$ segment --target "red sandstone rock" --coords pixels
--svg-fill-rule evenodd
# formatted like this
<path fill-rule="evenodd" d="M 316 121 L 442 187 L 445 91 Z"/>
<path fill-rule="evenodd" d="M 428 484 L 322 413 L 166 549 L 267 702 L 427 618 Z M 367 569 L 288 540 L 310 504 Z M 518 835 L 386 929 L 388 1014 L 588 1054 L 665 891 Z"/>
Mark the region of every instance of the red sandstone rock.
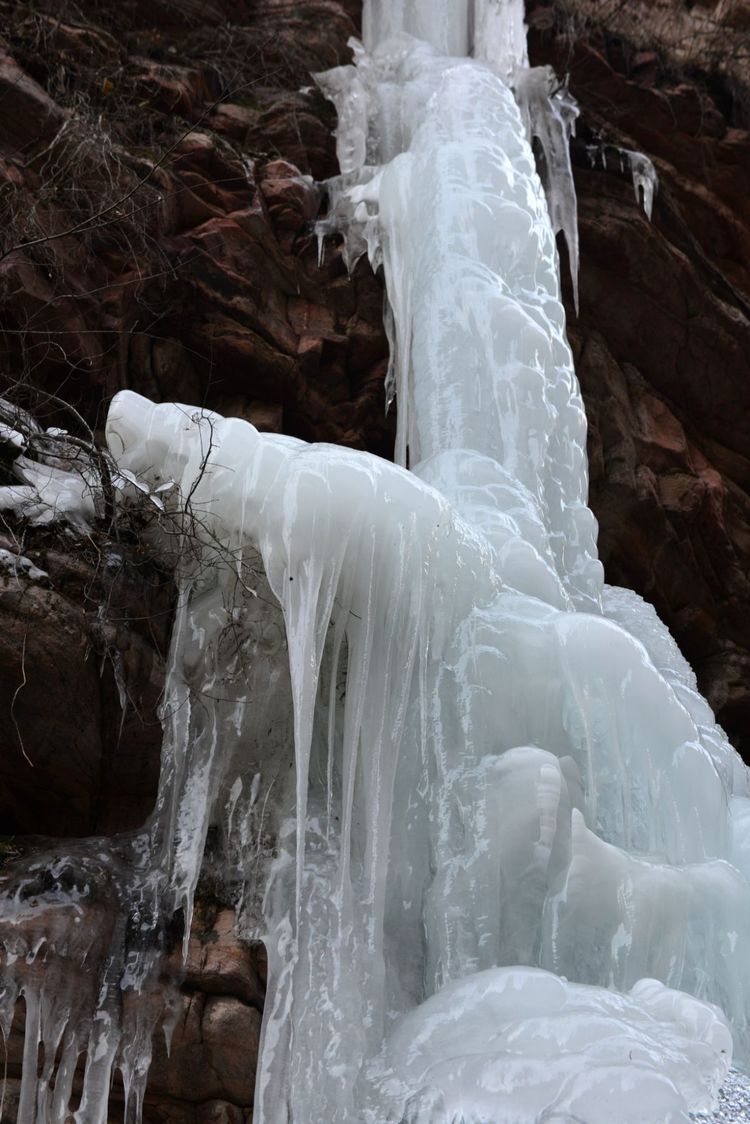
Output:
<path fill-rule="evenodd" d="M 257 949 L 240 940 L 234 933 L 235 913 L 227 908 L 212 910 L 198 903 L 191 933 L 185 970 L 185 986 L 216 996 L 232 996 L 249 1005 L 262 1009 L 265 990 L 265 985 L 260 974 Z"/>
<path fill-rule="evenodd" d="M 149 1098 L 166 1098 L 198 1104 L 210 1101 L 228 1101 L 237 1106 L 246 1108 L 252 1105 L 260 1034 L 261 1016 L 257 1009 L 230 995 L 212 995 L 199 991 L 181 993 L 180 1008 L 168 1056 L 162 1039 L 157 1038 L 149 1080 Z"/>
<path fill-rule="evenodd" d="M 61 127 L 65 119 L 65 113 L 43 89 L 27 74 L 0 45 L 0 95 L 2 99 L 3 111 L 0 121 L 0 142 L 4 146 L 26 153 L 41 142 L 49 140 Z"/>
<path fill-rule="evenodd" d="M 586 159 L 576 169 L 581 245 L 580 316 L 576 318 L 568 300 L 569 332 L 588 413 L 592 505 L 600 524 L 600 549 L 608 581 L 633 587 L 653 602 L 697 671 L 700 685 L 740 750 L 750 753 L 750 682 L 741 683 L 750 661 L 750 581 L 747 563 L 750 540 L 750 439 L 742 420 L 750 415 L 750 383 L 747 358 L 750 351 L 750 209 L 746 193 L 736 191 L 747 176 L 750 134 L 728 126 L 705 90 L 661 82 L 654 88 L 654 75 L 625 77 L 591 44 L 579 40 L 570 59 L 563 41 L 548 33 L 532 36 L 533 59 L 570 67 L 572 91 L 581 103 L 583 132 L 602 131 L 609 142 L 646 152 L 656 163 L 661 183 L 651 224 L 635 203 L 632 185 L 614 169 L 592 168 Z"/>
<path fill-rule="evenodd" d="M 6 537 L 0 544 L 13 554 L 24 550 L 49 577 L 36 581 L 0 568 L 0 705 L 5 716 L 0 764 L 0 834 L 80 835 L 139 827 L 152 807 L 156 784 L 161 731 L 154 712 L 162 690 L 172 583 L 141 558 L 132 569 L 124 559 L 133 556 L 101 538 L 98 548 L 92 540 L 68 537 L 68 554 L 52 532 L 29 532 L 24 546 Z"/>
<path fill-rule="evenodd" d="M 320 207 L 320 198 L 319 193 L 309 179 L 302 177 L 298 169 L 287 161 L 277 160 L 265 165 L 260 173 L 260 188 L 272 219 L 278 228 L 284 228 L 297 232 L 314 219 Z"/>

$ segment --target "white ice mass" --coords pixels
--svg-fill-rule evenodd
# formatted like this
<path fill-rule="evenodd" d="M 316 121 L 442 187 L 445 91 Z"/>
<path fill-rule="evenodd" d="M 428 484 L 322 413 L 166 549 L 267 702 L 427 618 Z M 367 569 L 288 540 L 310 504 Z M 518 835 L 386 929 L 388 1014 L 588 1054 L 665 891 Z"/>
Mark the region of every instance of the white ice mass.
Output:
<path fill-rule="evenodd" d="M 574 202 L 560 105 L 543 108 L 550 75 L 526 75 L 521 4 L 504 0 L 369 0 L 355 64 L 317 77 L 338 107 L 342 175 L 330 192 L 353 256 L 365 249 L 385 273 L 398 412 L 398 466 L 367 455 L 260 433 L 243 421 L 121 392 L 110 407 L 107 440 L 123 477 L 165 500 L 153 534 L 178 561 L 180 588 L 164 707 L 165 736 L 158 804 L 150 824 L 108 861 L 112 883 L 144 934 L 180 907 L 188 922 L 209 826 L 221 834 L 224 873 L 237 890 L 243 933 L 266 939 L 270 972 L 254 1120 L 258 1124 L 671 1124 L 710 1108 L 732 1060 L 748 1065 L 750 994 L 750 794 L 746 771 L 697 691 L 694 676 L 651 608 L 630 592 L 605 588 L 587 496 L 586 425 L 560 304 L 555 228 L 570 238 Z M 103 988 L 93 1028 L 77 1011 L 73 1029 L 97 1059 L 75 1124 L 104 1124 L 108 1072 L 122 1067 L 136 1117 L 148 1062 L 147 1015 L 116 1026 Z M 5 1028 L 17 989 L 32 995 L 38 1039 L 59 1042 L 67 1017 L 20 974 L 0 1008 Z M 121 962 L 120 988 L 129 996 L 146 986 L 153 960 L 146 939 Z M 26 1075 L 27 1105 L 55 1103 L 28 1121 L 64 1121 L 65 1105 L 33 1072 Z M 528 134 L 543 140 L 547 172 L 566 216 L 551 219 Z M 29 908 L 20 891 L 0 904 L 4 922 Z M 530 94 L 552 118 L 530 128 Z M 32 966 L 37 952 L 25 947 L 16 959 Z"/>

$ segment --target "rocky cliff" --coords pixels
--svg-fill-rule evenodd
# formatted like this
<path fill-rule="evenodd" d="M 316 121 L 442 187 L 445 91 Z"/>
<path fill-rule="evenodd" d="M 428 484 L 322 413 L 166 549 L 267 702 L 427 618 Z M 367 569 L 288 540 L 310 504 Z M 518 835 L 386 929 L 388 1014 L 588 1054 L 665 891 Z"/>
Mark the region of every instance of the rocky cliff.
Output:
<path fill-rule="evenodd" d="M 687 4 L 654 5 L 654 37 L 649 51 L 649 16 L 642 11 L 637 40 L 628 41 L 633 5 L 569 4 L 562 15 L 553 4 L 529 4 L 532 61 L 552 62 L 559 74 L 567 73 L 582 110 L 575 152 L 581 245 L 580 316 L 568 304 L 569 332 L 588 412 L 592 507 L 600 523 L 600 550 L 609 582 L 632 587 L 653 602 L 696 670 L 701 687 L 740 752 L 750 754 L 750 660 L 748 550 L 750 546 L 750 444 L 745 421 L 750 415 L 750 206 L 743 186 L 750 170 L 750 135 L 744 127 L 748 104 L 743 87 L 730 81 L 747 51 L 748 35 L 732 5 L 699 6 L 689 37 L 684 24 L 680 51 L 661 31 L 672 27 L 663 10 L 672 7 L 673 22 L 685 19 Z M 660 184 L 651 223 L 635 204 L 632 187 L 616 148 L 648 153 L 657 168 Z"/>
<path fill-rule="evenodd" d="M 326 204 L 320 182 L 335 171 L 332 111 L 313 87 L 310 73 L 346 60 L 360 5 L 329 0 L 96 1 L 80 8 L 0 0 L 0 211 L 0 331 L 2 392 L 32 411 L 45 426 L 98 430 L 110 395 L 125 386 L 156 398 L 206 405 L 268 429 L 391 455 L 394 419 L 385 417 L 382 385 L 387 361 L 380 282 L 362 262 L 349 279 L 337 244 L 326 242 L 321 264 L 311 222 Z M 581 238 L 580 312 L 568 300 L 569 332 L 588 409 L 592 504 L 601 526 L 600 545 L 609 581 L 633 587 L 653 601 L 698 671 L 702 687 L 739 749 L 750 755 L 750 373 L 750 206 L 745 188 L 750 167 L 750 137 L 741 64 L 749 33 L 737 4 L 659 2 L 632 19 L 632 7 L 600 0 L 528 1 L 531 59 L 567 74 L 582 111 L 574 152 Z M 15 857 L 59 839 L 110 833 L 138 826 L 152 804 L 158 770 L 158 705 L 171 612 L 171 581 L 134 536 L 104 522 L 86 536 L 56 527 L 36 528 L 4 514 L 0 534 L 0 693 L 5 719 L 0 769 L 0 861 L 9 870 Z M 237 942 L 226 906 L 206 895 L 196 920 L 171 1057 L 157 1053 L 145 1119 L 193 1124 L 233 1124 L 249 1118 L 264 978 L 262 950 Z M 644 151 L 655 163 L 661 183 L 650 223 L 639 206 L 621 153 Z M 9 1052 L 8 1108 L 21 1061 L 23 1014 L 20 1010 Z M 21 555 L 37 569 L 12 563 Z"/>

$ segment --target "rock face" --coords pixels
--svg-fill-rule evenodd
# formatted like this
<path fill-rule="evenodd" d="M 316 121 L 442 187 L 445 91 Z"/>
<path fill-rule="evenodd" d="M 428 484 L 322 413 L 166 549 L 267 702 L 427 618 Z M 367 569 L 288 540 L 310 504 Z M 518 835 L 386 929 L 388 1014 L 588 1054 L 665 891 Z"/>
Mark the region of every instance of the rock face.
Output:
<path fill-rule="evenodd" d="M 57 406 L 43 392 L 59 392 L 95 424 L 111 394 L 126 386 L 154 397 L 214 407 L 308 439 L 333 440 L 387 454 L 390 447 L 381 384 L 388 349 L 381 324 L 382 289 L 364 265 L 350 282 L 337 250 L 329 246 L 321 269 L 311 225 L 322 202 L 315 183 L 336 171 L 331 110 L 311 84 L 310 72 L 343 61 L 354 25 L 344 6 L 331 0 L 232 4 L 230 25 L 221 6 L 156 4 L 107 4 L 95 26 L 66 25 L 52 7 L 8 19 L 6 54 L 0 57 L 0 95 L 14 106 L 0 124 L 0 198 L 5 200 L 0 276 L 5 352 L 2 382 L 58 425 Z"/>
<path fill-rule="evenodd" d="M 68 402 L 92 428 L 101 425 L 108 400 L 119 388 L 216 408 L 266 429 L 392 455 L 393 419 L 384 415 L 383 380 L 387 363 L 380 283 L 363 262 L 349 279 L 336 244 L 327 242 L 320 267 L 312 223 L 326 202 L 319 182 L 336 171 L 332 111 L 312 86 L 310 72 L 348 60 L 347 38 L 357 29 L 360 0 L 118 0 L 102 0 L 70 19 L 50 0 L 28 7 L 1 0 L 0 93 L 5 111 L 0 117 L 0 389 L 48 424 L 77 430 Z M 567 294 L 569 331 L 590 420 L 591 503 L 600 523 L 600 547 L 609 581 L 631 586 L 653 601 L 695 667 L 703 689 L 738 748 L 750 759 L 750 282 L 750 121 L 739 58 L 749 33 L 741 4 L 668 0 L 624 5 L 614 0 L 527 0 L 532 60 L 566 73 L 583 112 L 574 152 L 581 238 L 580 314 Z M 0 703 L 5 722 L 0 782 L 0 868 L 47 837 L 109 834 L 142 824 L 153 803 L 161 738 L 157 715 L 171 611 L 171 585 L 135 540 L 120 541 L 103 525 L 90 538 L 9 522 L 0 528 L 0 550 L 29 559 L 44 577 L 16 565 L 0 567 Z M 144 1118 L 150 1124 L 239 1124 L 250 1119 L 264 985 L 263 952 L 234 938 L 232 911 L 204 903 L 196 916 L 170 1057 L 158 1043 Z M 661 182 L 651 223 L 640 209 L 617 149 L 645 151 L 655 163 Z M 20 1011 L 9 1046 L 8 1114 L 17 1090 L 23 1025 Z"/>
<path fill-rule="evenodd" d="M 698 673 L 700 685 L 739 750 L 750 757 L 750 438 L 744 421 L 750 414 L 750 205 L 742 186 L 750 172 L 750 133 L 736 126 L 704 82 L 688 82 L 670 70 L 670 55 L 646 57 L 617 34 L 589 25 L 589 37 L 572 43 L 553 5 L 530 4 L 532 61 L 553 63 L 560 74 L 569 71 L 571 88 L 582 107 L 576 173 L 581 243 L 580 316 L 568 299 L 569 333 L 588 412 L 592 507 L 600 522 L 600 550 L 609 582 L 632 587 L 653 602 Z M 613 146 L 644 152 L 655 162 L 660 182 L 651 223 L 636 203 L 632 183 L 622 169 Z M 571 6 L 591 18 L 591 3 Z"/>
<path fill-rule="evenodd" d="M 321 267 L 312 225 L 323 200 L 316 182 L 336 170 L 331 110 L 311 86 L 310 71 L 344 59 L 353 13 L 332 0 L 231 5 L 232 26 L 223 8 L 201 6 L 192 11 L 164 3 L 110 5 L 88 21 L 65 23 L 54 8 L 9 9 L 0 46 L 0 95 L 10 110 L 0 120 L 0 203 L 4 236 L 0 254 L 0 391 L 31 410 L 42 423 L 80 430 L 70 402 L 93 428 L 100 424 L 110 395 L 126 386 L 154 397 L 214 407 L 265 428 L 390 453 L 392 424 L 386 421 L 382 386 L 387 357 L 380 284 L 363 264 L 350 282 L 335 246 L 327 246 Z M 41 583 L 0 566 L 0 696 L 6 720 L 0 776 L 0 834 L 79 835 L 127 829 L 142 823 L 152 805 L 159 764 L 158 706 L 170 620 L 170 587 L 133 542 L 124 554 L 106 526 L 92 539 L 38 533 L 9 523 L 0 548 L 29 557 L 48 575 Z"/>
<path fill-rule="evenodd" d="M 0 761 L 0 835 L 80 836 L 111 833 L 140 826 L 152 808 L 158 775 L 162 731 L 156 713 L 162 689 L 171 615 L 172 585 L 169 575 L 160 571 L 134 544 L 118 543 L 103 534 L 65 537 L 45 529 L 26 528 L 23 543 L 9 530 L 0 536 L 0 548 L 9 558 L 29 557 L 44 576 L 30 576 L 18 567 L 0 566 L 0 705 L 4 717 Z"/>

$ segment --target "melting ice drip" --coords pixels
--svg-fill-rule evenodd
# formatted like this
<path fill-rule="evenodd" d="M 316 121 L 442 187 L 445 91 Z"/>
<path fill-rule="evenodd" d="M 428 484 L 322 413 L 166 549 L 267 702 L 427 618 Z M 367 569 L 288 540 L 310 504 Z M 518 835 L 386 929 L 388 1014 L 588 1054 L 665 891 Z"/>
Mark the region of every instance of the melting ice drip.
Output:
<path fill-rule="evenodd" d="M 733 1050 L 747 1062 L 750 995 L 750 799 L 746 771 L 697 692 L 693 675 L 653 611 L 633 594 L 604 587 L 586 498 L 585 419 L 564 330 L 553 229 L 521 116 L 506 79 L 524 89 L 520 6 L 488 0 L 385 0 L 365 6 L 365 46 L 355 64 L 320 78 L 339 106 L 342 173 L 333 202 L 351 217 L 350 232 L 385 268 L 399 415 L 399 467 L 366 455 L 259 433 L 242 421 L 122 393 L 109 411 L 108 440 L 122 470 L 153 492 L 173 480 L 170 548 L 181 556 L 180 594 L 166 692 L 162 775 L 155 817 L 139 837 L 118 844 L 137 872 L 113 880 L 141 946 L 104 958 L 91 1087 L 75 1117 L 77 1124 L 103 1124 L 107 1066 L 125 1068 L 136 1118 L 149 1051 L 141 1036 L 127 1052 L 109 998 L 120 986 L 127 1019 L 153 972 L 148 934 L 180 907 L 188 923 L 208 830 L 213 824 L 224 838 L 224 870 L 237 887 L 244 932 L 267 940 L 270 977 L 255 1108 L 255 1124 L 611 1123 L 679 1121 L 711 1104 Z M 50 1003 L 39 975 L 23 985 L 46 1056 L 54 1058 L 71 1013 Z M 28 1121 L 64 1121 L 64 1092 L 49 1093 L 33 1071 L 27 1082 Z M 92 1028 L 79 1025 L 64 1078 Z M 34 963 L 38 946 L 17 952 L 18 965 Z M 23 909 L 18 894 L 3 905 L 5 917 Z"/>

